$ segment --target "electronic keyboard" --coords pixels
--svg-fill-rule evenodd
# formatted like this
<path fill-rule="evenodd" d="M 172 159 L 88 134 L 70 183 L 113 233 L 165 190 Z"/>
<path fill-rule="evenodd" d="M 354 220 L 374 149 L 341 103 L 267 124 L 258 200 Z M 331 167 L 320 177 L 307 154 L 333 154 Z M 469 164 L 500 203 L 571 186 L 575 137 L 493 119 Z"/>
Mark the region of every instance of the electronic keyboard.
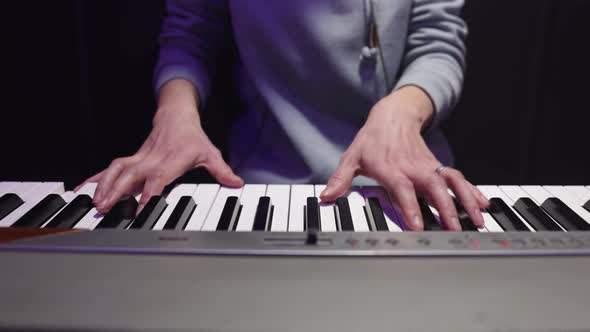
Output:
<path fill-rule="evenodd" d="M 325 185 L 270 185 L 248 184 L 241 188 L 228 188 L 213 184 L 179 184 L 160 196 L 152 197 L 137 217 L 135 213 L 140 196 L 125 196 L 107 215 L 98 214 L 91 204 L 96 184 L 87 184 L 77 192 L 65 191 L 62 182 L 0 182 L 0 331 L 357 331 L 376 330 L 427 331 L 590 331 L 590 288 L 586 287 L 590 272 L 590 219 L 590 186 L 477 186 L 490 199 L 491 207 L 482 211 L 486 227 L 475 228 L 459 202 L 455 200 L 463 232 L 445 232 L 435 209 L 419 199 L 426 231 L 408 232 L 399 208 L 381 186 L 355 187 L 334 203 L 323 203 L 318 198 Z"/>

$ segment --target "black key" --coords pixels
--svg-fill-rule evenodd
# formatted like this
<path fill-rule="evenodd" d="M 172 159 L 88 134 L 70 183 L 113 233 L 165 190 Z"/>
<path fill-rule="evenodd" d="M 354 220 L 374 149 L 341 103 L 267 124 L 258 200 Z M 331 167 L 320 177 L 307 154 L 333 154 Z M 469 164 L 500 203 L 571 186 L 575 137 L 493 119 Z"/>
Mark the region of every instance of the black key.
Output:
<path fill-rule="evenodd" d="M 264 231 L 268 229 L 267 226 L 269 222 L 271 207 L 270 197 L 265 196 L 259 198 L 254 220 L 253 229 L 255 231 Z"/>
<path fill-rule="evenodd" d="M 346 197 L 341 197 L 336 199 L 336 206 L 338 213 L 340 224 L 341 231 L 354 231 L 354 228 L 350 208 L 348 201 Z"/>
<path fill-rule="evenodd" d="M 477 227 L 474 224 L 460 202 L 454 197 L 453 196 L 453 201 L 457 211 L 460 224 L 463 231 L 478 231 Z"/>
<path fill-rule="evenodd" d="M 547 199 L 542 203 L 541 207 L 563 227 L 568 231 L 572 231 L 583 230 L 585 231 L 590 230 L 590 225 L 563 202 L 558 198 L 552 197 Z"/>
<path fill-rule="evenodd" d="M 435 216 L 429 206 L 427 202 L 423 199 L 419 197 L 418 201 L 423 218 L 424 222 L 424 231 L 442 231 L 444 230 L 437 220 Z"/>
<path fill-rule="evenodd" d="M 126 195 L 118 201 L 108 214 L 103 218 L 95 228 L 97 229 L 114 228 L 124 228 L 134 219 L 136 211 L 138 207 L 138 203 L 134 196 Z"/>
<path fill-rule="evenodd" d="M 12 193 L 7 193 L 9 194 L 4 194 L 0 199 L 0 220 L 12 212 L 25 202 L 16 194 Z"/>
<path fill-rule="evenodd" d="M 164 197 L 160 196 L 152 196 L 139 214 L 135 219 L 129 228 L 130 229 L 141 229 L 148 230 L 152 229 L 155 224 L 158 220 L 168 205 Z"/>
<path fill-rule="evenodd" d="M 529 229 L 520 219 L 514 212 L 504 201 L 497 197 L 489 199 L 490 205 L 487 210 L 490 214 L 505 231 L 530 231 Z"/>
<path fill-rule="evenodd" d="M 233 230 L 240 209 L 240 205 L 238 197 L 232 196 L 227 198 L 226 202 L 219 221 L 217 227 L 217 231 L 229 231 Z"/>
<path fill-rule="evenodd" d="M 11 226 L 14 227 L 33 227 L 35 228 L 40 227 L 56 213 L 66 204 L 64 200 L 60 195 L 56 194 L 50 194 L 44 198 L 36 205 L 26 213 Z"/>
<path fill-rule="evenodd" d="M 537 231 L 562 231 L 562 228 L 553 220 L 531 199 L 525 197 L 517 200 L 514 205 L 515 210 L 527 221 L 529 225 L 533 227 Z"/>
<path fill-rule="evenodd" d="M 583 206 L 586 210 L 590 212 L 590 200 L 583 205 Z M 0 219 L 2 218 L 1 216 Z"/>
<path fill-rule="evenodd" d="M 44 227 L 49 228 L 71 228 L 87 214 L 91 210 L 93 206 L 92 202 L 92 198 L 88 195 L 78 195 Z"/>
<path fill-rule="evenodd" d="M 372 219 L 376 231 L 389 231 L 386 219 L 385 219 L 383 210 L 377 197 L 369 197 L 366 202 L 366 208 L 368 217 Z"/>
<path fill-rule="evenodd" d="M 196 204 L 191 196 L 184 196 L 179 199 L 177 204 L 166 223 L 163 229 L 166 230 L 184 230 L 190 218 L 196 207 Z"/>
<path fill-rule="evenodd" d="M 308 197 L 307 199 L 305 219 L 306 231 L 313 231 L 317 232 L 317 231 L 321 230 L 320 213 L 320 209 L 318 199 L 315 197 Z"/>

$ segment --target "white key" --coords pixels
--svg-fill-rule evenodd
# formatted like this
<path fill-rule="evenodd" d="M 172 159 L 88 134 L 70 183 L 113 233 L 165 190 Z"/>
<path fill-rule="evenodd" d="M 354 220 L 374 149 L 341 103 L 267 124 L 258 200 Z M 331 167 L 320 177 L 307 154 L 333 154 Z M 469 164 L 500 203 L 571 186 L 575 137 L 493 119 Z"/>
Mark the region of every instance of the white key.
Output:
<path fill-rule="evenodd" d="M 540 186 L 521 186 L 521 190 L 522 189 L 529 194 L 529 197 L 533 199 L 539 206 L 547 199 L 551 197 L 552 197 L 552 195 Z"/>
<path fill-rule="evenodd" d="M 20 183 L 17 187 L 13 188 L 13 192 L 19 196 L 22 200 L 26 202 L 27 198 L 34 193 L 37 188 L 39 188 L 42 184 L 42 182 L 22 182 L 24 183 Z"/>
<path fill-rule="evenodd" d="M 289 211 L 290 197 L 290 193 L 291 189 L 289 185 L 268 185 L 266 194 L 270 199 L 271 203 L 273 207 L 273 213 L 271 225 L 271 232 L 286 232 L 288 229 Z"/>
<path fill-rule="evenodd" d="M 168 205 L 158 220 L 154 225 L 153 230 L 162 230 L 172 213 L 178 202 L 182 196 L 192 196 L 198 186 L 195 184 L 180 184 L 173 188 L 165 199 Z"/>
<path fill-rule="evenodd" d="M 321 193 L 326 189 L 326 185 L 315 185 L 314 187 L 315 195 L 316 199 L 317 197 L 320 204 L 320 214 L 321 232 L 336 232 L 337 230 L 335 214 L 334 208 L 335 204 L 333 203 L 321 202 L 320 197 Z"/>
<path fill-rule="evenodd" d="M 9 227 L 33 207 L 49 194 L 61 194 L 64 192 L 64 188 L 63 183 L 48 182 L 46 183 L 42 183 L 34 187 L 33 191 L 27 192 L 24 196 L 24 203 L 15 210 L 0 221 L 0 227 Z"/>
<path fill-rule="evenodd" d="M 590 212 L 583 208 L 578 197 L 572 194 L 562 186 L 543 186 L 549 193 L 558 198 L 583 219 L 588 223 L 590 223 Z"/>
<path fill-rule="evenodd" d="M 199 184 L 193 194 L 193 199 L 195 202 L 196 206 L 191 217 L 187 223 L 185 230 L 190 231 L 200 231 L 210 211 L 212 205 L 215 200 L 220 189 L 220 186 L 217 184 Z"/>
<path fill-rule="evenodd" d="M 590 201 L 590 189 L 587 188 L 583 186 L 565 186 L 566 190 L 567 190 L 578 198 L 581 205 L 583 205 L 587 202 Z"/>
<path fill-rule="evenodd" d="M 240 197 L 242 192 L 242 188 L 233 188 L 221 187 L 218 192 L 215 200 L 212 205 L 208 215 L 201 229 L 203 231 L 216 231 L 218 223 L 224 208 L 227 198 L 233 196 Z"/>
<path fill-rule="evenodd" d="M 360 187 L 353 187 L 347 196 L 350 208 L 353 223 L 354 231 L 357 232 L 368 232 L 369 228 L 368 223 L 364 210 L 365 201 L 362 195 Z"/>
<path fill-rule="evenodd" d="M 252 231 L 253 229 L 254 220 L 260 197 L 265 196 L 266 192 L 266 185 L 258 184 L 252 184 L 250 185 L 245 185 L 241 194 L 240 201 L 242 208 L 236 229 L 236 231 Z"/>
<path fill-rule="evenodd" d="M 504 201 L 514 213 L 531 232 L 535 232 L 534 228 L 527 223 L 513 207 L 514 201 L 502 191 L 499 187 L 495 186 L 477 186 L 484 195 L 489 199 L 494 198 L 498 198 Z"/>
<path fill-rule="evenodd" d="M 13 193 L 14 188 L 15 188 L 21 184 L 18 182 L 0 182 L 0 197 L 8 193 Z"/>
<path fill-rule="evenodd" d="M 391 200 L 389 195 L 386 190 L 382 187 L 376 186 L 365 186 L 361 188 L 363 198 L 365 199 L 365 206 L 366 204 L 366 199 L 373 197 L 377 198 L 383 210 L 385 219 L 390 232 L 402 232 L 403 227 L 404 223 L 402 214 L 394 205 Z"/>
<path fill-rule="evenodd" d="M 293 185 L 291 188 L 291 195 L 289 216 L 288 231 L 291 232 L 304 232 L 304 207 L 306 206 L 307 198 L 310 197 L 315 197 L 314 186 L 312 185 Z"/>

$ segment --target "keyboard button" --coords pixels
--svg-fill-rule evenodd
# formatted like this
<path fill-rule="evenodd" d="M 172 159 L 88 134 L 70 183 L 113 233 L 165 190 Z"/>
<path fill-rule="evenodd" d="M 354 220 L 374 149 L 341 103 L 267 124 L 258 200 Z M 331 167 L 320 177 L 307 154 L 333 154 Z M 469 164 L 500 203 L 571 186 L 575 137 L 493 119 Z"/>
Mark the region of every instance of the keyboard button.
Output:
<path fill-rule="evenodd" d="M 236 188 L 220 187 L 216 195 L 212 204 L 209 212 L 202 226 L 201 231 L 213 231 L 217 230 L 219 222 L 229 197 L 235 197 L 239 198 L 242 192 L 242 188 Z M 196 195 L 200 192 L 201 186 L 199 186 L 196 191 L 194 196 L 197 206 L 189 224 L 186 229 L 189 230 L 193 230 L 193 227 L 189 228 L 196 214 L 201 212 L 201 206 L 198 200 L 203 199 L 200 195 Z M 239 209 L 239 203 L 238 206 Z"/>
<path fill-rule="evenodd" d="M 265 231 L 269 230 L 270 220 L 272 207 L 270 197 L 264 196 L 259 198 L 254 219 L 253 231 Z"/>
<path fill-rule="evenodd" d="M 110 212 L 105 215 L 98 223 L 95 227 L 97 229 L 112 229 L 116 228 L 121 229 L 125 229 L 133 219 L 135 217 L 135 213 L 138 207 L 138 203 L 136 198 L 131 195 L 126 195 L 119 200 L 113 207 Z"/>
<path fill-rule="evenodd" d="M 236 231 L 252 231 L 256 212 L 260 197 L 265 196 L 266 192 L 266 185 L 245 185 L 241 194 L 240 199 L 240 204 L 242 205 L 242 209 L 240 215 L 239 220 L 237 220 L 237 224 Z"/>
<path fill-rule="evenodd" d="M 166 223 L 163 228 L 165 230 L 184 230 L 192 214 L 196 207 L 196 204 L 191 196 L 182 196 L 178 201 Z"/>
<path fill-rule="evenodd" d="M 66 204 L 63 198 L 58 194 L 50 194 L 44 198 L 37 204 L 28 211 L 11 226 L 14 227 L 28 227 L 39 228 L 56 213 Z"/>
<path fill-rule="evenodd" d="M 514 205 L 514 207 L 517 211 L 535 230 L 540 231 L 563 231 L 561 227 L 535 203 L 532 199 L 527 197 L 518 199 Z"/>
<path fill-rule="evenodd" d="M 354 231 L 353 221 L 351 215 L 349 203 L 346 197 L 341 197 L 336 200 L 337 214 L 336 213 L 339 226 L 341 231 Z"/>
<path fill-rule="evenodd" d="M 369 232 L 369 225 L 366 216 L 365 209 L 365 200 L 362 195 L 360 187 L 353 187 L 347 196 L 354 229 L 357 232 Z"/>
<path fill-rule="evenodd" d="M 463 231 L 478 231 L 478 229 L 474 224 L 465 210 L 459 201 L 453 196 L 453 202 L 457 211 L 460 224 Z"/>
<path fill-rule="evenodd" d="M 8 193 L 0 197 L 0 220 L 12 212 L 24 203 L 24 201 L 16 194 L 12 193 Z"/>
<path fill-rule="evenodd" d="M 288 232 L 304 232 L 304 209 L 307 202 L 307 197 L 315 197 L 314 190 L 314 185 L 293 185 L 291 188 L 291 194 L 289 215 Z"/>
<path fill-rule="evenodd" d="M 324 232 L 335 232 L 337 231 L 335 211 L 335 204 L 332 202 L 319 202 L 320 216 L 320 229 Z M 315 185 L 314 192 L 315 190 L 315 197 L 320 201 L 320 196 L 326 187 L 326 185 Z"/>
<path fill-rule="evenodd" d="M 233 231 L 236 220 L 238 218 L 240 207 L 240 202 L 238 197 L 234 196 L 231 196 L 226 199 L 226 202 L 222 211 L 216 230 L 219 231 Z"/>
<path fill-rule="evenodd" d="M 583 219 L 578 215 L 563 202 L 559 198 L 553 197 L 548 199 L 542 203 L 541 207 L 552 217 L 564 228 L 568 231 L 586 230 L 590 230 L 590 225 Z"/>
<path fill-rule="evenodd" d="M 590 212 L 583 208 L 584 201 L 583 201 L 577 196 L 569 192 L 565 187 L 561 186 L 544 186 L 543 188 L 550 192 L 554 196 L 558 198 L 573 211 L 582 219 L 586 221 L 590 226 Z"/>
<path fill-rule="evenodd" d="M 419 197 L 418 201 L 424 222 L 424 231 L 443 231 L 442 226 L 438 222 L 435 216 L 431 210 L 427 202 L 423 199 Z"/>
<path fill-rule="evenodd" d="M 368 216 L 370 220 L 370 224 L 374 224 L 374 228 L 371 230 L 378 231 L 389 231 L 389 230 L 382 207 L 381 206 L 378 199 L 375 197 L 370 197 L 366 199 L 366 207 Z"/>
<path fill-rule="evenodd" d="M 306 202 L 306 219 L 305 217 L 306 225 L 306 231 L 317 231 L 321 230 L 320 227 L 321 224 L 320 217 L 319 203 L 317 197 L 309 197 Z"/>
<path fill-rule="evenodd" d="M 270 222 L 270 232 L 285 232 L 288 230 L 289 216 L 289 210 L 291 186 L 287 185 L 268 185 L 266 194 L 270 199 L 272 206 L 272 214 Z"/>
<path fill-rule="evenodd" d="M 46 225 L 44 226 L 47 228 L 71 228 L 75 225 L 93 208 L 92 199 L 89 195 L 83 194 L 79 194 Z"/>
<path fill-rule="evenodd" d="M 149 200 L 139 214 L 132 223 L 129 229 L 141 229 L 148 230 L 152 229 L 155 224 L 158 220 L 168 205 L 164 197 L 160 196 L 152 196 Z"/>
<path fill-rule="evenodd" d="M 0 220 L 0 227 L 9 227 L 50 194 L 62 194 L 64 191 L 63 183 L 49 182 L 43 183 L 34 182 L 30 183 L 23 183 L 16 188 L 14 192 L 25 202 L 12 212 Z"/>
<path fill-rule="evenodd" d="M 404 220 L 400 211 L 395 205 L 390 198 L 388 193 L 383 187 L 375 186 L 365 186 L 361 188 L 363 196 L 365 199 L 365 206 L 368 207 L 367 200 L 370 198 L 376 198 L 383 212 L 383 216 L 385 219 L 387 227 L 390 232 L 401 232 L 404 225 Z"/>
<path fill-rule="evenodd" d="M 168 222 L 172 214 L 176 208 L 179 201 L 182 197 L 191 197 L 197 188 L 197 184 L 180 184 L 175 186 L 166 197 L 166 201 L 168 205 L 152 229 L 153 230 L 159 230 L 163 229 Z M 178 219 L 174 220 L 174 225 L 177 225 Z M 182 226 L 183 227 L 187 226 L 185 222 Z M 172 225 L 172 229 L 176 228 Z M 192 209 L 190 212 L 192 213 Z"/>
<path fill-rule="evenodd" d="M 512 207 L 514 205 L 514 201 L 507 195 L 504 192 L 500 187 L 496 186 L 478 186 L 478 187 L 486 197 L 490 198 L 494 198 L 494 197 L 498 198 L 507 205 L 512 214 L 516 215 L 519 220 L 532 232 L 535 232 L 534 228 L 527 223 Z"/>
<path fill-rule="evenodd" d="M 513 211 L 501 198 L 494 197 L 489 200 L 490 201 L 490 205 L 487 210 L 502 228 L 506 231 L 529 231 L 529 229 Z"/>

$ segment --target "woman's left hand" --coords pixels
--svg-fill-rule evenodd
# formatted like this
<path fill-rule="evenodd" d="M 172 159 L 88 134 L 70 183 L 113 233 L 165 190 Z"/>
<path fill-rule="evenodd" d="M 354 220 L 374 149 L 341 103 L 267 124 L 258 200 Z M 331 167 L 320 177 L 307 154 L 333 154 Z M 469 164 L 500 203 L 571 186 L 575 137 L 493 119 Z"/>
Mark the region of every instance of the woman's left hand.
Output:
<path fill-rule="evenodd" d="M 446 228 L 450 230 L 461 230 L 457 211 L 448 190 L 450 188 L 463 206 L 476 227 L 483 227 L 484 222 L 480 209 L 487 207 L 489 203 L 482 193 L 457 170 L 448 167 L 438 174 L 436 170 L 441 164 L 428 148 L 421 134 L 422 129 L 432 116 L 433 108 L 430 99 L 423 90 L 414 86 L 406 86 L 384 98 L 373 107 L 365 124 L 358 133 L 350 146 L 341 157 L 339 165 L 321 196 L 323 201 L 333 201 L 337 198 L 346 194 L 350 187 L 355 176 L 362 175 L 375 179 L 391 194 L 401 208 L 407 226 L 412 230 L 423 230 L 424 225 L 416 195 L 424 197 L 428 203 L 437 209 Z"/>

